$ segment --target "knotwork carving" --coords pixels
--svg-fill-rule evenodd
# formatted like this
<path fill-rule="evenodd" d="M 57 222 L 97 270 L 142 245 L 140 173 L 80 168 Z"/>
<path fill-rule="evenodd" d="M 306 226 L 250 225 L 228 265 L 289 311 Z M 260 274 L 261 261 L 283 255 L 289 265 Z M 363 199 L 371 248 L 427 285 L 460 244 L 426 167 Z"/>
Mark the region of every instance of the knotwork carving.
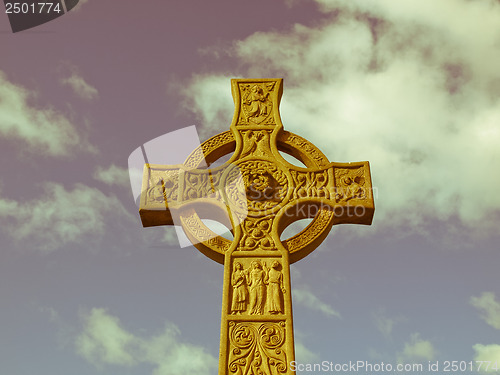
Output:
<path fill-rule="evenodd" d="M 216 235 L 205 226 L 197 214 L 193 211 L 190 213 L 185 214 L 180 217 L 182 225 L 185 231 L 198 240 L 209 246 L 217 249 L 221 252 L 227 251 L 230 246 L 230 242 L 222 237 Z"/>
<path fill-rule="evenodd" d="M 284 142 L 294 146 L 294 148 L 301 150 L 301 152 L 305 153 L 317 162 L 318 166 L 323 167 L 327 165 L 328 161 L 327 159 L 318 148 L 305 139 L 295 134 L 289 133 L 291 132 L 286 132 L 286 138 L 282 140 L 285 141 Z"/>
<path fill-rule="evenodd" d="M 284 247 L 292 254 L 307 247 L 312 242 L 317 239 L 318 235 L 322 233 L 326 227 L 327 227 L 334 216 L 334 212 L 329 210 L 320 210 L 318 214 L 315 218 L 305 230 L 295 236 L 288 239 L 283 242 Z"/>
<path fill-rule="evenodd" d="M 189 168 L 195 168 L 200 166 L 205 160 L 208 165 L 209 164 L 224 154 L 217 154 L 217 150 L 226 148 L 229 145 L 235 142 L 234 134 L 230 131 L 226 131 L 219 134 L 211 138 L 204 142 L 191 153 L 183 164 Z"/>
<path fill-rule="evenodd" d="M 295 184 L 295 188 L 293 192 L 293 198 L 309 198 L 313 197 L 324 198 L 330 198 L 328 171 L 308 172 L 304 172 L 292 170 L 290 172 L 294 180 Z"/>
<path fill-rule="evenodd" d="M 240 242 L 240 246 L 237 250 L 251 251 L 257 249 L 266 251 L 269 250 L 277 250 L 270 234 L 272 221 L 272 217 L 266 217 L 261 219 L 257 219 L 248 217 L 241 225 L 242 231 L 242 236 Z"/>
<path fill-rule="evenodd" d="M 214 188 L 214 184 L 210 174 L 206 171 L 201 171 L 201 173 L 194 173 L 188 171 L 184 173 L 184 199 L 188 200 L 211 197 L 215 195 L 220 193 Z"/>
<path fill-rule="evenodd" d="M 253 216 L 262 216 L 271 213 L 283 200 L 288 192 L 288 180 L 285 173 L 275 165 L 270 162 L 263 160 L 251 160 L 238 163 L 239 171 L 236 167 L 228 173 L 228 180 L 235 181 L 227 186 L 226 190 L 228 198 L 235 207 L 242 209 L 248 209 L 248 213 Z M 242 196 L 246 196 L 246 208 L 242 201 Z M 241 186 L 244 186 L 245 190 L 244 195 L 242 195 Z"/>
<path fill-rule="evenodd" d="M 237 322 L 231 321 L 229 324 L 229 368 L 230 372 L 240 375 L 269 375 L 286 373 L 287 369 L 287 360 L 286 353 L 283 347 L 285 340 L 285 321 L 260 323 L 254 322 Z"/>

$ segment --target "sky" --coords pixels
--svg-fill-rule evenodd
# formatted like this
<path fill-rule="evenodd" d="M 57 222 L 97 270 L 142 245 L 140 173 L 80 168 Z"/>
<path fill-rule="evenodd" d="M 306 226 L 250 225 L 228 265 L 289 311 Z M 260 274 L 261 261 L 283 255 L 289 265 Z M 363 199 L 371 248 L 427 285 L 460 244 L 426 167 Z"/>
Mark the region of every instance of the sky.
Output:
<path fill-rule="evenodd" d="M 117 375 L 217 375 L 223 268 L 191 247 L 180 247 L 172 227 L 142 228 L 128 175 L 128 157 L 134 150 L 154 138 L 195 124 L 201 141 L 229 128 L 233 112 L 229 79 L 259 77 L 284 78 L 284 91 L 280 109 L 284 127 L 316 144 L 332 162 L 370 161 L 376 209 L 371 227 L 338 225 L 316 251 L 291 267 L 296 355 L 298 363 L 365 361 L 372 363 L 438 363 L 442 372 L 447 361 L 471 362 L 475 371 L 480 360 L 500 363 L 500 195 L 497 190 L 500 183 L 500 2 L 496 0 L 383 0 L 169 1 L 84 1 L 66 15 L 43 25 L 13 35 L 5 13 L 0 14 L 0 375 Z"/>

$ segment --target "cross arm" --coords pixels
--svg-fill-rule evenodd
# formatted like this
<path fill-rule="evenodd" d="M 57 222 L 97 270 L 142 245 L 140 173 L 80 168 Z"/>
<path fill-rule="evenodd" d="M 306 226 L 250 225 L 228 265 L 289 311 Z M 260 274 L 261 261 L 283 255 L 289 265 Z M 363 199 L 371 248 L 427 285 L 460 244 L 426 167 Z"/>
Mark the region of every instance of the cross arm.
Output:
<path fill-rule="evenodd" d="M 374 213 L 374 197 L 370 174 L 369 162 L 358 162 L 356 163 L 331 163 L 325 168 L 310 169 L 295 167 L 290 169 L 290 173 L 293 183 L 293 189 L 290 201 L 284 208 L 282 213 L 279 228 L 282 230 L 292 222 L 301 219 L 315 217 L 320 210 L 328 210 L 333 212 L 334 218 L 333 224 L 360 224 L 371 225 Z"/>
<path fill-rule="evenodd" d="M 226 168 L 202 169 L 189 169 L 183 165 L 172 165 L 168 166 L 151 164 L 145 164 L 144 168 L 142 188 L 140 200 L 140 217 L 144 227 L 181 224 L 178 220 L 180 214 L 194 208 L 199 216 L 219 221 L 231 227 L 231 222 L 228 216 L 228 211 L 223 198 L 221 180 Z"/>

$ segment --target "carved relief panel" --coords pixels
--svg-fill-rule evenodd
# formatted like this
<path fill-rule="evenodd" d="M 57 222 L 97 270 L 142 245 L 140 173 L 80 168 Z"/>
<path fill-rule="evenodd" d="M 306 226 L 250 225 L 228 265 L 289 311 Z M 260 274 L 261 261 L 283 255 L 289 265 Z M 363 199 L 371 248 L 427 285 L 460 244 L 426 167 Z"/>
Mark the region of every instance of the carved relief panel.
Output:
<path fill-rule="evenodd" d="M 161 203 L 174 201 L 178 199 L 179 177 L 179 170 L 159 170 L 151 169 L 150 174 L 147 191 L 146 192 L 147 201 L 153 203 Z"/>
<path fill-rule="evenodd" d="M 240 375 L 255 375 L 260 374 L 264 375 L 286 374 L 288 369 L 287 356 L 285 345 L 286 339 L 286 325 L 285 321 L 270 322 L 237 322 L 231 321 L 229 324 L 229 369 L 230 373 Z"/>
<path fill-rule="evenodd" d="M 248 217 L 241 225 L 242 232 L 242 236 L 240 240 L 240 245 L 237 250 L 240 251 L 251 251 L 256 250 L 275 251 L 276 247 L 270 233 L 273 217 L 271 216 L 260 218 L 261 219 Z"/>
<path fill-rule="evenodd" d="M 269 257 L 271 258 L 234 258 L 231 271 L 231 284 L 229 313 L 232 315 L 275 315 L 284 314 L 284 294 L 288 292 L 285 287 L 281 258 Z"/>
<path fill-rule="evenodd" d="M 356 168 L 339 168 L 335 169 L 336 191 L 336 202 L 347 202 L 351 200 L 362 199 L 367 199 L 367 193 L 365 185 L 366 178 L 365 177 L 365 167 L 358 167 Z"/>
<path fill-rule="evenodd" d="M 240 83 L 239 87 L 241 98 L 241 107 L 240 116 L 238 121 L 238 125 L 248 125 L 255 124 L 270 125 L 275 124 L 273 113 L 273 104 L 271 96 L 275 88 L 275 82 L 257 83 Z"/>

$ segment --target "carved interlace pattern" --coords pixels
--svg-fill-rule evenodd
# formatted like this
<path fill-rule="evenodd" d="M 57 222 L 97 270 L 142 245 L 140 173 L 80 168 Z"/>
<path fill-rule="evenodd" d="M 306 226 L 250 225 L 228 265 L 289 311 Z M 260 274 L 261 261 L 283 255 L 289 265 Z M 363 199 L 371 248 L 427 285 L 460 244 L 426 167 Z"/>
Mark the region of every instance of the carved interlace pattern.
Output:
<path fill-rule="evenodd" d="M 316 239 L 325 229 L 334 215 L 334 212 L 329 210 L 320 210 L 319 213 L 311 223 L 307 230 L 283 242 L 284 247 L 291 253 L 298 251 L 306 247 L 310 243 Z"/>
<path fill-rule="evenodd" d="M 210 198 L 218 200 L 222 200 L 221 193 L 218 188 L 221 175 L 221 173 L 212 173 L 207 170 L 203 170 L 195 172 L 187 171 L 184 174 L 184 199 L 188 200 L 204 198 Z"/>
<path fill-rule="evenodd" d="M 328 163 L 327 158 L 314 146 L 308 141 L 301 137 L 287 132 L 288 136 L 284 141 L 285 142 L 292 145 L 296 148 L 306 153 L 316 161 L 320 167 L 325 167 Z"/>
<path fill-rule="evenodd" d="M 190 214 L 181 216 L 181 220 L 183 227 L 198 239 L 205 244 L 215 248 L 220 251 L 223 252 L 228 250 L 230 246 L 230 242 L 222 237 L 215 235 L 215 233 L 211 231 L 204 225 L 196 214 L 194 213 Z"/>
<path fill-rule="evenodd" d="M 285 342 L 285 322 L 281 321 L 276 323 L 272 322 L 256 323 L 258 322 L 229 322 L 229 329 L 230 346 L 229 351 L 229 369 L 231 373 L 242 375 L 263 375 L 284 374 L 287 370 L 287 363 L 286 352 L 283 347 Z"/>
<path fill-rule="evenodd" d="M 240 241 L 240 245 L 237 250 L 251 251 L 256 249 L 263 250 L 277 250 L 270 234 L 272 221 L 272 217 L 268 217 L 257 219 L 248 217 L 241 225 L 242 232 L 242 236 Z"/>
<path fill-rule="evenodd" d="M 291 170 L 290 172 L 294 180 L 295 184 L 295 188 L 293 192 L 293 198 L 311 198 L 313 197 L 330 199 L 330 193 L 328 183 L 328 171 L 310 172 L 306 172 Z"/>
<path fill-rule="evenodd" d="M 237 164 L 238 167 L 229 172 L 228 179 L 235 182 L 228 185 L 226 189 L 227 195 L 233 206 L 242 209 L 247 209 L 250 214 L 261 216 L 269 214 L 277 205 L 279 205 L 287 193 L 288 187 L 288 180 L 285 173 L 276 166 L 270 162 L 262 160 L 252 160 Z M 244 186 L 245 192 L 241 191 Z M 244 200 L 246 197 L 246 208 Z"/>
<path fill-rule="evenodd" d="M 225 145 L 231 142 L 235 141 L 234 134 L 230 131 L 226 131 L 215 136 L 211 138 L 206 141 L 199 147 L 194 150 L 188 157 L 184 163 L 188 168 L 195 168 L 199 166 L 203 161 L 206 156 L 208 157 L 212 152 Z"/>

